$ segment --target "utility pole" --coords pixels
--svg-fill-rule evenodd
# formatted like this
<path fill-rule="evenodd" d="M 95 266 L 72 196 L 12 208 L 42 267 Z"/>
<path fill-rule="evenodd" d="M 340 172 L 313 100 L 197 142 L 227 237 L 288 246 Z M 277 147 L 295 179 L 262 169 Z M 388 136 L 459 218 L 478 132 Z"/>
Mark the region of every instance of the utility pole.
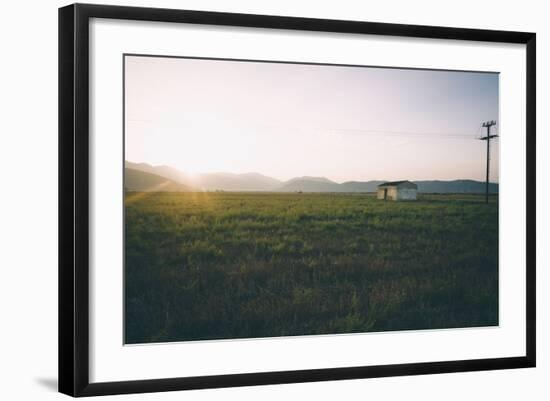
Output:
<path fill-rule="evenodd" d="M 498 137 L 498 135 L 490 133 L 490 127 L 496 125 L 496 121 L 493 120 L 482 123 L 484 124 L 481 125 L 487 129 L 487 133 L 485 137 L 478 138 L 481 140 L 485 140 L 487 143 L 487 150 L 486 155 L 487 153 L 486 176 L 486 191 L 485 200 L 488 204 L 489 194 L 489 180 L 490 158 L 490 140 L 493 138 Z"/>

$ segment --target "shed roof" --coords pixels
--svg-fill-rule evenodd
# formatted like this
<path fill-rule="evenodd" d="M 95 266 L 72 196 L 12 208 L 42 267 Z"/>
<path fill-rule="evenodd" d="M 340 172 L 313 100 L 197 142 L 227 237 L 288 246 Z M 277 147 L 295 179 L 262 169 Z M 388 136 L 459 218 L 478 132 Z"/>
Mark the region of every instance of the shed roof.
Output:
<path fill-rule="evenodd" d="M 403 181 L 398 181 L 386 182 L 379 185 L 378 186 L 379 188 L 392 187 L 406 187 L 413 188 L 417 189 L 417 185 L 414 183 L 407 180 L 401 180 Z"/>

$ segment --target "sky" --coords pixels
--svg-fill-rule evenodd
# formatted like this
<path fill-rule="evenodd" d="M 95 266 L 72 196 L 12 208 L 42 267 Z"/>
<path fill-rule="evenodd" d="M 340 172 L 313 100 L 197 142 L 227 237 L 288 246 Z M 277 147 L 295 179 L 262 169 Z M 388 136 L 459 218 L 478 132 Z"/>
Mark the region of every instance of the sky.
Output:
<path fill-rule="evenodd" d="M 499 120 L 498 73 L 488 73 L 322 65 L 152 57 L 125 56 L 125 160 L 171 166 L 190 174 L 216 172 L 239 173 L 256 172 L 282 180 L 303 176 L 325 177 L 335 181 L 459 179 L 486 180 L 486 142 L 477 139 L 487 132 L 480 125 L 487 120 Z M 498 138 L 491 141 L 491 182 L 498 182 L 499 164 Z M 499 133 L 497 124 L 490 133 Z"/>

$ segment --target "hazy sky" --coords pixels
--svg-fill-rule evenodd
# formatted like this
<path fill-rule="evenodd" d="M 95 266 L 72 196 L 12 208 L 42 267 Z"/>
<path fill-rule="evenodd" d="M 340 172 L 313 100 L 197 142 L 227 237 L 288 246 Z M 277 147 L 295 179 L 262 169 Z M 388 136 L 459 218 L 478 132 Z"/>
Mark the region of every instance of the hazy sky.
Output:
<path fill-rule="evenodd" d="M 125 135 L 125 160 L 170 165 L 188 173 L 213 172 L 257 172 L 283 180 L 298 176 L 323 176 L 338 182 L 353 180 L 485 179 L 486 143 L 477 139 L 481 134 L 481 122 L 498 119 L 498 74 L 311 65 L 141 57 L 126 57 L 125 76 Z M 491 181 L 498 182 L 498 139 L 491 142 Z"/>

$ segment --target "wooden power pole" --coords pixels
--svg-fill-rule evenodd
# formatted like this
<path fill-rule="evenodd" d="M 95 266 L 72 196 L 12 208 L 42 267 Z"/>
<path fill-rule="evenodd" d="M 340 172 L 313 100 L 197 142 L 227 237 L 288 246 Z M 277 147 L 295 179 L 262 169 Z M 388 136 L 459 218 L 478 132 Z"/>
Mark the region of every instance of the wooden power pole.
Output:
<path fill-rule="evenodd" d="M 498 135 L 490 133 L 490 127 L 496 125 L 496 121 L 493 120 L 482 123 L 484 124 L 481 125 L 487 129 L 487 133 L 485 137 L 478 138 L 481 140 L 485 140 L 487 143 L 487 148 L 486 156 L 487 154 L 486 169 L 486 189 L 485 200 L 488 204 L 489 196 L 489 182 L 490 160 L 490 140 L 493 138 L 498 137 Z"/>

